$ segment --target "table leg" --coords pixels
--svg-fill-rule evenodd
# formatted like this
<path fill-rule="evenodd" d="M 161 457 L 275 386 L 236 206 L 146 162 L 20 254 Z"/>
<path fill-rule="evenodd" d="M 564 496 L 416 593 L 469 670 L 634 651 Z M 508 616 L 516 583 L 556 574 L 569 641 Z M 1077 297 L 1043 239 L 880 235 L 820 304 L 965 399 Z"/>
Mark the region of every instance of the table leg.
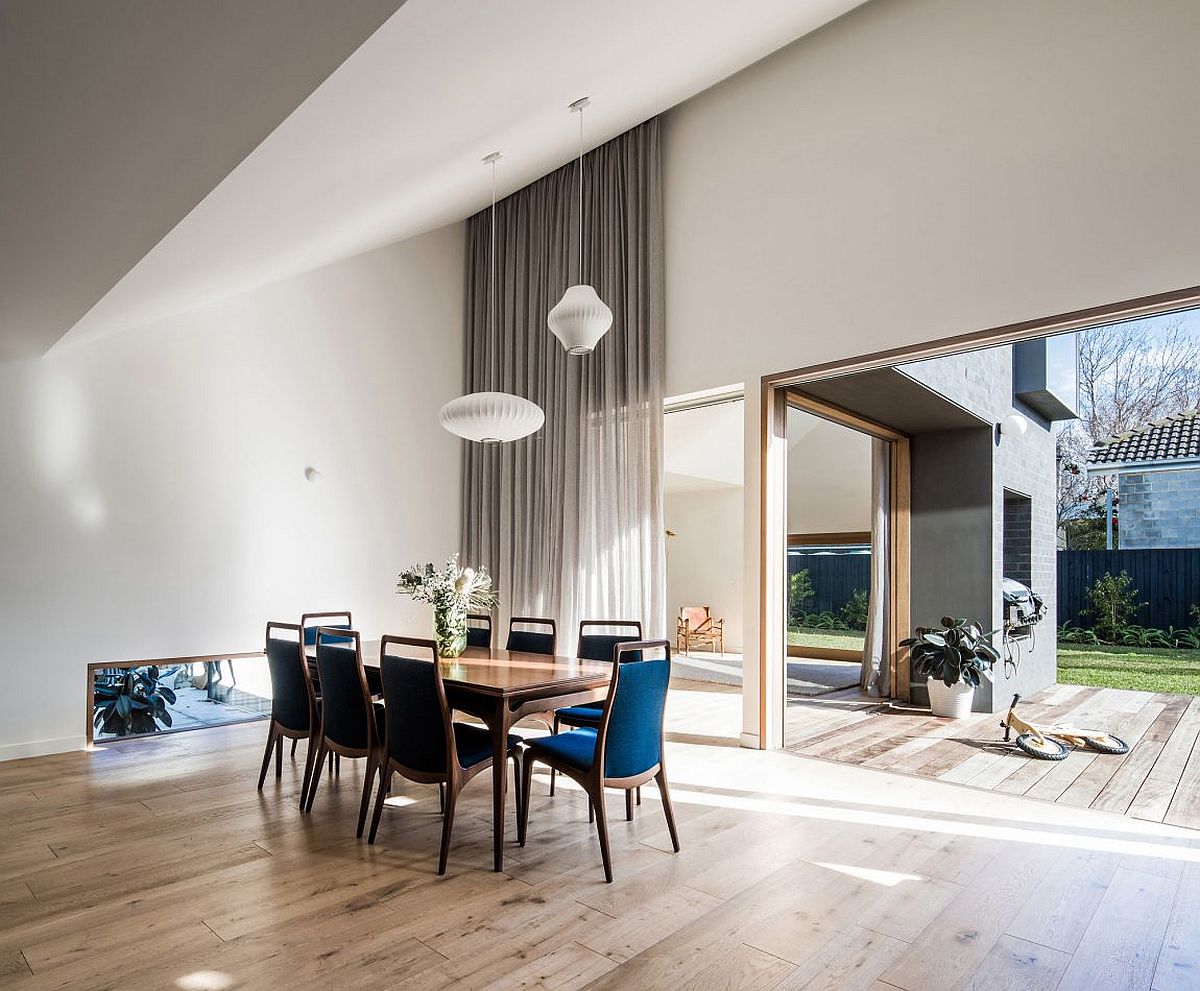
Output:
<path fill-rule="evenodd" d="M 490 727 L 492 735 L 493 749 L 493 827 L 494 869 L 497 873 L 503 870 L 507 769 L 507 742 L 510 713 L 506 703 L 502 698 L 497 704 Z"/>

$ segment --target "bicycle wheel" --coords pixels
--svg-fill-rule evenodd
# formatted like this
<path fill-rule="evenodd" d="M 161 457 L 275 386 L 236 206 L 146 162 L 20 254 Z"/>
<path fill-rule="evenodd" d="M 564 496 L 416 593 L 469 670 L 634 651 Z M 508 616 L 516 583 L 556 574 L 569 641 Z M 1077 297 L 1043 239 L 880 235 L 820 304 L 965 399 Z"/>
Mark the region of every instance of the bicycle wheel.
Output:
<path fill-rule="evenodd" d="M 1031 732 L 1017 736 L 1015 742 L 1018 748 L 1032 757 L 1040 760 L 1059 761 L 1065 759 L 1070 752 L 1068 748 L 1056 740 L 1048 737 L 1043 737 L 1041 743 Z"/>
<path fill-rule="evenodd" d="M 1101 734 L 1085 737 L 1086 744 L 1091 749 L 1103 754 L 1122 755 L 1129 752 L 1129 746 L 1123 739 L 1111 734 Z"/>

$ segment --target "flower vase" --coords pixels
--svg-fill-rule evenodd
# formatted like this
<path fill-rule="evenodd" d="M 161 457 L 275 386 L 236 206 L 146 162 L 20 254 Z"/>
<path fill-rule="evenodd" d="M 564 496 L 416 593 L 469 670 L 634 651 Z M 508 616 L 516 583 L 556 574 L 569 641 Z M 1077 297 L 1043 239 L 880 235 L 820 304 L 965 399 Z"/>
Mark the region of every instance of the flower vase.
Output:
<path fill-rule="evenodd" d="M 467 645 L 467 612 L 465 607 L 449 607 L 445 608 L 435 608 L 435 640 L 439 657 L 450 658 L 461 656 Z"/>

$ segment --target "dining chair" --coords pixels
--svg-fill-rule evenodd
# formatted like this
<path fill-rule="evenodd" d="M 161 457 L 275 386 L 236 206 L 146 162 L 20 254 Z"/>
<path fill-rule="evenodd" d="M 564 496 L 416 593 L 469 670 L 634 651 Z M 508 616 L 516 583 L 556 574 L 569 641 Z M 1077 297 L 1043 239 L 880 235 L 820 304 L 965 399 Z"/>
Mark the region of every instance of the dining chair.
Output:
<path fill-rule="evenodd" d="M 618 643 L 608 695 L 599 726 L 582 728 L 526 741 L 518 827 L 518 843 L 525 846 L 531 796 L 533 766 L 538 761 L 571 777 L 582 786 L 594 808 L 606 882 L 611 883 L 613 879 L 604 795 L 604 788 L 624 789 L 629 810 L 629 791 L 653 779 L 658 785 L 674 851 L 681 850 L 669 795 L 664 762 L 664 713 L 671 670 L 671 648 L 668 640 Z"/>
<path fill-rule="evenodd" d="M 340 627 L 318 627 L 315 639 L 317 668 L 322 690 L 322 708 L 318 748 L 305 805 L 305 811 L 311 811 L 327 754 L 367 761 L 356 836 L 362 837 L 375 773 L 382 760 L 383 706 L 373 702 L 361 656 L 361 640 L 358 632 Z"/>
<path fill-rule="evenodd" d="M 276 779 L 282 776 L 283 741 L 286 737 L 292 739 L 292 754 L 298 740 L 306 738 L 309 742 L 299 806 L 304 807 L 313 769 L 315 749 L 314 742 L 319 733 L 319 708 L 303 646 L 302 625 L 268 621 L 266 628 L 265 648 L 272 688 L 272 703 L 267 742 L 257 788 L 262 790 L 273 748 L 276 756 Z"/>
<path fill-rule="evenodd" d="M 468 622 L 467 631 L 467 647 L 490 648 L 492 644 L 492 618 L 489 614 L 479 613 L 469 613 L 467 617 Z"/>
<path fill-rule="evenodd" d="M 305 646 L 315 646 L 318 628 L 323 627 L 327 630 L 336 631 L 350 631 L 353 625 L 352 616 L 350 610 L 338 611 L 305 613 L 301 615 L 300 625 L 303 630 L 303 642 Z M 348 642 L 351 637 L 333 631 L 325 639 L 326 643 Z M 344 622 L 326 622 L 329 620 L 341 620 Z"/>
<path fill-rule="evenodd" d="M 380 646 L 380 667 L 385 703 L 384 741 L 379 784 L 367 843 L 374 844 L 392 775 L 396 773 L 413 782 L 444 785 L 443 826 L 437 874 L 445 873 L 458 795 L 472 778 L 493 766 L 493 750 L 490 734 L 484 727 L 452 721 L 435 641 L 397 636 L 384 636 Z M 514 764 L 514 790 L 518 812 L 522 808 L 520 764 L 520 736 L 508 735 L 506 752 Z M 391 653 L 388 648 L 403 648 L 403 654 Z"/>
<path fill-rule="evenodd" d="M 576 654 L 577 658 L 602 661 L 614 661 L 616 657 L 616 647 L 621 644 L 642 640 L 642 624 L 635 620 L 585 620 L 580 623 Z M 563 725 L 573 727 L 598 726 L 603 713 L 602 702 L 561 708 L 554 713 L 551 727 L 552 733 L 558 733 Z M 555 794 L 555 773 L 551 771 L 550 794 Z M 597 633 L 601 629 L 627 631 L 620 633 Z M 641 797 L 639 789 L 637 793 L 638 805 Z"/>
<path fill-rule="evenodd" d="M 555 621 L 551 619 L 532 617 L 513 617 L 510 621 L 506 649 L 510 651 L 541 654 L 552 656 L 556 654 L 557 635 Z M 516 630 L 517 625 L 541 627 L 539 630 Z"/>

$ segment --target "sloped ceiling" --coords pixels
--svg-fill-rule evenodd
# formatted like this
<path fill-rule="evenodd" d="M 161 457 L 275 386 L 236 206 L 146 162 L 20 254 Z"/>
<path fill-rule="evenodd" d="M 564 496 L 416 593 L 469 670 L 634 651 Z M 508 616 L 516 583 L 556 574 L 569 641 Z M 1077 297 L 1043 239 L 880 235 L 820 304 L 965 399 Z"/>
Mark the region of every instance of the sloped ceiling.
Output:
<path fill-rule="evenodd" d="M 404 2 L 393 0 L 0 0 L 0 358 L 39 355 L 55 342 Z"/>

